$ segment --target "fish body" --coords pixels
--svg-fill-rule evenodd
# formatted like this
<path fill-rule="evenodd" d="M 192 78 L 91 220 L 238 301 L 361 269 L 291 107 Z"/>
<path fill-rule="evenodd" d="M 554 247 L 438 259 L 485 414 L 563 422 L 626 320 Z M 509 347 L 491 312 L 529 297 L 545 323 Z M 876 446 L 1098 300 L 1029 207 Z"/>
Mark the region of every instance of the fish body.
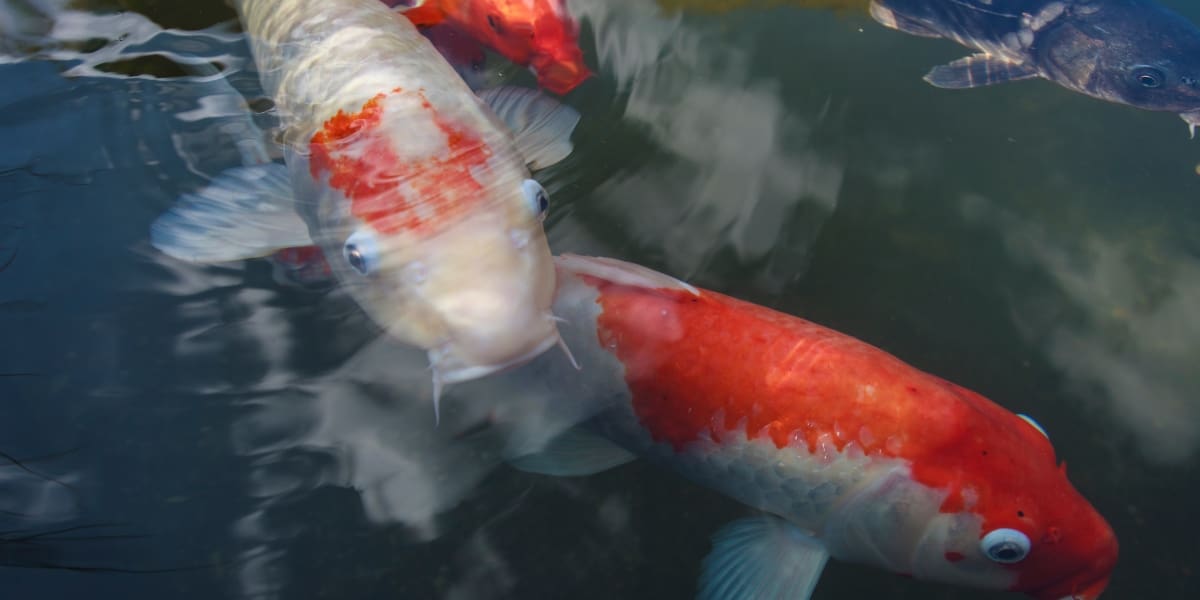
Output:
<path fill-rule="evenodd" d="M 564 437 L 591 436 L 617 445 L 619 452 L 580 461 L 588 444 L 572 439 L 551 442 L 543 452 L 513 461 L 519 469 L 560 475 L 583 474 L 620 462 L 620 452 L 644 458 L 759 510 L 767 517 L 735 522 L 715 537 L 715 550 L 706 561 L 700 588 L 700 598 L 807 598 L 827 557 L 874 565 L 914 577 L 983 588 L 1020 591 L 1044 600 L 1093 600 L 1104 589 L 1117 556 L 1117 542 L 1109 525 L 1069 482 L 1044 431 L 1031 420 L 1012 413 L 976 393 L 916 369 L 873 346 L 805 320 L 684 284 L 652 271 L 614 260 L 560 256 L 557 312 L 570 323 L 570 341 L 584 367 L 562 393 L 610 399 L 591 419 Z"/>
<path fill-rule="evenodd" d="M 1149 0 L 871 0 L 870 13 L 885 26 L 921 36 L 947 38 L 979 52 L 931 70 L 924 78 L 936 87 L 969 88 L 1007 81 L 1040 77 L 1092 97 L 1149 110 L 1178 113 L 1193 129 L 1200 121 L 1200 29 L 1185 17 Z"/>
<path fill-rule="evenodd" d="M 152 226 L 151 241 L 169 255 L 198 263 L 269 256 L 285 248 L 318 247 L 332 273 L 374 320 L 395 338 L 428 350 L 437 385 L 472 379 L 524 361 L 560 341 L 551 311 L 556 276 L 542 224 L 549 200 L 526 166 L 533 161 L 518 150 L 521 137 L 531 137 L 558 154 L 540 161 L 550 163 L 569 153 L 569 143 L 553 143 L 544 136 L 570 133 L 575 122 L 560 105 L 549 106 L 531 91 L 510 90 L 491 94 L 502 103 L 488 107 L 412 24 L 375 0 L 239 0 L 234 3 L 247 34 L 263 88 L 273 100 L 279 117 L 285 166 L 273 163 L 232 168 L 196 194 L 187 195 Z M 554 125 L 515 133 L 496 110 L 531 118 L 522 108 L 550 118 Z"/>
<path fill-rule="evenodd" d="M 564 0 L 424 0 L 411 2 L 384 1 L 397 6 L 415 23 L 422 25 L 444 24 L 459 30 L 517 64 L 531 68 L 537 76 L 539 85 L 555 94 L 566 94 L 591 76 L 578 44 L 579 26 L 567 12 Z"/>

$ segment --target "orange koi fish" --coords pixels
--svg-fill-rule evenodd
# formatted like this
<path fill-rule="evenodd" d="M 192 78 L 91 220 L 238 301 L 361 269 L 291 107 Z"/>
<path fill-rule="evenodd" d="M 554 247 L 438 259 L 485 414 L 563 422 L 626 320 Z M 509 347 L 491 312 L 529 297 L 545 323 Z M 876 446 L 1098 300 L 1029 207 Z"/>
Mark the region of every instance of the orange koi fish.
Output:
<path fill-rule="evenodd" d="M 700 599 L 808 598 L 828 558 L 873 565 L 917 578 L 988 589 L 1018 591 L 1042 600 L 1095 600 L 1105 588 L 1119 553 L 1116 537 L 1106 521 L 1068 480 L 1045 431 L 1030 418 L 1014 414 L 974 392 L 921 371 L 868 344 L 802 319 L 688 285 L 658 273 L 617 260 L 564 256 L 557 259 L 559 274 L 555 312 L 573 325 L 568 338 L 585 368 L 581 373 L 541 369 L 538 381 L 575 398 L 594 397 L 604 403 L 594 416 L 537 452 L 513 460 L 518 469 L 556 475 L 584 475 L 640 457 L 760 510 L 762 515 L 733 522 L 718 533 L 701 573 Z"/>
<path fill-rule="evenodd" d="M 556 94 L 565 94 L 575 88 L 591 75 L 578 44 L 579 26 L 567 12 L 564 0 L 416 0 L 411 2 L 402 0 L 383 0 L 403 12 L 414 23 L 421 26 L 444 24 L 459 30 L 519 65 L 530 67 L 537 76 L 540 86 Z"/>

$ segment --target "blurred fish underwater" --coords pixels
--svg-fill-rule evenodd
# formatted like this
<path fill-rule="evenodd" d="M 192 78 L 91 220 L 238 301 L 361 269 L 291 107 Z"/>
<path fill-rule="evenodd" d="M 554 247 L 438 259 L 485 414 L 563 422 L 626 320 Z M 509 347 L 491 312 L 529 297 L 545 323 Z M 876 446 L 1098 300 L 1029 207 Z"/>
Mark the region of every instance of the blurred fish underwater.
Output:
<path fill-rule="evenodd" d="M 578 24 L 567 12 L 564 0 L 385 0 L 386 4 L 397 8 L 416 24 L 446 29 L 496 51 L 515 64 L 528 67 L 536 74 L 539 86 L 557 94 L 567 94 L 591 75 L 578 44 Z"/>
<path fill-rule="evenodd" d="M 0 460 L 0 510 L 7 510 L 0 585 L 15 597 L 319 598 L 692 597 L 707 573 L 740 564 L 720 547 L 771 552 L 771 560 L 739 563 L 762 574 L 782 556 L 820 558 L 820 553 L 779 553 L 796 538 L 744 505 L 770 504 L 770 469 L 733 469 L 732 499 L 658 469 L 665 453 L 587 477 L 549 477 L 511 469 L 555 470 L 537 450 L 560 448 L 582 422 L 604 435 L 629 391 L 595 333 L 597 279 L 571 276 L 558 297 L 562 336 L 575 348 L 581 372 L 558 354 L 446 390 L 436 428 L 428 401 L 433 391 L 425 353 L 389 339 L 312 248 L 295 248 L 265 258 L 203 266 L 174 261 L 149 246 L 148 226 L 182 195 L 205 188 L 227 170 L 280 159 L 280 109 L 265 91 L 232 9 L 220 3 L 9 1 L 2 4 L 1 127 L 10 143 L 0 149 L 0 327 L 16 344 L 0 345 L 1 448 L 33 474 Z M 760 2 L 567 0 L 590 77 L 563 101 L 581 113 L 570 157 L 535 174 L 554 202 L 543 223 L 553 252 L 621 257 L 719 292 L 835 328 L 995 400 L 1003 417 L 993 434 L 1028 441 L 1020 456 L 1050 453 L 1040 431 L 1012 413 L 1032 414 L 1052 439 L 1054 460 L 1070 463 L 1070 485 L 1108 521 L 1122 548 L 1104 597 L 1186 597 L 1195 586 L 1198 474 L 1200 333 L 1192 317 L 1200 289 L 1197 155 L 1166 119 L 1034 84 L 947 95 L 914 75 L 961 54 L 961 47 L 891 33 L 870 19 L 864 2 Z M 1016 598 L 832 561 L 823 568 L 812 598 Z M 1007 512 L 991 541 L 1002 560 L 1028 540 L 1035 553 L 1056 538 Z M 537 87 L 537 75 L 495 57 L 470 67 L 486 85 Z M 1108 556 L 1067 585 L 1024 585 L 1042 597 L 1095 597 Z M 895 565 L 861 528 L 833 556 Z M 930 554 L 941 561 L 998 572 L 979 543 Z M 715 394 L 735 379 L 715 367 L 656 391 L 668 394 L 691 382 Z M 1065 479 L 1056 471 L 1000 496 L 1003 506 Z M 630 311 L 626 340 L 676 329 L 643 325 L 653 311 Z M 28 497 L 71 498 L 47 476 L 79 490 L 79 502 L 29 504 Z M 782 379 L 787 370 L 762 362 L 721 361 Z M 1161 1 L 1193 23 L 1200 15 L 1192 2 Z M 111 568 L 98 574 L 34 568 L 38 564 Z M 611 298 L 640 298 L 626 283 L 606 288 Z M 85 448 L 49 462 L 46 448 Z M 854 557 L 850 547 L 879 549 L 886 557 Z M 680 290 L 645 297 L 654 307 Z"/>

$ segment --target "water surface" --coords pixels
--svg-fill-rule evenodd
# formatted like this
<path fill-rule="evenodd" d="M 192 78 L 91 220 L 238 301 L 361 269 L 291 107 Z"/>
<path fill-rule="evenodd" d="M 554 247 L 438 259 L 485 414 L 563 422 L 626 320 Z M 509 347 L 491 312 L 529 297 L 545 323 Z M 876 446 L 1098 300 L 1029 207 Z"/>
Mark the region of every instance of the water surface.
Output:
<path fill-rule="evenodd" d="M 159 34 L 157 25 L 198 30 L 226 22 L 228 9 L 206 2 L 172 8 L 152 3 L 90 32 L 100 41 L 6 35 L 0 79 L 0 307 L 0 449 L 26 468 L 0 460 L 0 541 L 0 585 L 14 597 L 341 598 L 690 597 L 712 531 L 746 510 L 721 496 L 637 463 L 589 478 L 556 479 L 520 473 L 498 464 L 492 447 L 449 446 L 421 402 L 430 392 L 420 356 L 386 342 L 346 296 L 281 287 L 264 260 L 205 268 L 174 263 L 148 246 L 148 226 L 176 197 L 244 159 L 236 143 L 253 131 L 217 79 L 196 75 L 196 64 L 217 64 L 237 91 L 253 100 L 260 93 L 244 46 L 229 23 L 201 34 Z M 886 31 L 861 12 L 780 4 L 666 16 L 644 1 L 572 2 L 585 21 L 583 47 L 599 74 L 565 99 L 583 113 L 572 158 L 538 175 L 555 200 L 548 226 L 554 251 L 597 253 L 639 262 L 712 289 L 794 313 L 876 344 L 916 366 L 971 388 L 1045 426 L 1079 490 L 1110 520 L 1121 542 L 1121 558 L 1106 598 L 1189 597 L 1197 588 L 1197 453 L 1200 443 L 1200 207 L 1200 148 L 1177 117 L 1098 102 L 1038 80 L 969 91 L 937 90 L 920 80 L 928 68 L 965 54 L 957 45 Z M 822 578 L 814 598 L 1004 598 L 834 562 Z M 17 545 L 16 537 L 78 525 L 107 525 L 71 539 Z M 145 570 L 197 567 L 164 573 L 84 573 L 34 567 L 46 564 Z M 19 60 L 33 51 L 50 58 L 99 47 L 88 61 Z M 468 422 L 476 409 L 449 401 L 448 423 Z M 530 75 L 497 65 L 496 78 L 530 85 Z M 1163 3 L 1200 22 L 1196 3 L 1172 0 Z M 149 52 L 166 58 L 161 63 L 111 63 Z M 0 3 L 4 16 L 27 14 L 30 2 Z"/>

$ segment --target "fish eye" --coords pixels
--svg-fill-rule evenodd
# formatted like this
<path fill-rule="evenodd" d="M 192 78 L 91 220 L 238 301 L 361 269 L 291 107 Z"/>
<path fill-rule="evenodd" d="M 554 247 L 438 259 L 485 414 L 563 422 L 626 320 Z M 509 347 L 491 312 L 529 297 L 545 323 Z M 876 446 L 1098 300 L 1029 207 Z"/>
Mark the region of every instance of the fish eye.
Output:
<path fill-rule="evenodd" d="M 549 201 L 547 193 L 541 185 L 536 181 L 532 179 L 526 179 L 522 184 L 522 191 L 530 208 L 539 219 L 544 219 L 549 207 Z"/>
<path fill-rule="evenodd" d="M 1027 556 L 1031 548 L 1030 540 L 1025 534 L 1014 529 L 1000 528 L 988 532 L 982 539 L 980 545 L 982 551 L 992 561 L 1003 564 L 1011 564 L 1019 562 Z"/>
<path fill-rule="evenodd" d="M 1163 85 L 1165 80 L 1165 76 L 1163 72 L 1155 67 L 1145 66 L 1138 66 L 1133 69 L 1132 76 L 1137 83 L 1146 88 L 1157 88 Z"/>
<path fill-rule="evenodd" d="M 1023 420 L 1031 425 L 1045 437 L 1049 439 L 1047 431 L 1038 423 L 1031 417 L 1027 415 L 1023 414 L 1017 414 L 1017 416 Z"/>
<path fill-rule="evenodd" d="M 370 228 L 362 227 L 353 232 L 346 240 L 343 247 L 343 255 L 349 266 L 361 275 L 370 275 L 377 270 L 379 263 L 379 252 L 376 234 Z"/>

